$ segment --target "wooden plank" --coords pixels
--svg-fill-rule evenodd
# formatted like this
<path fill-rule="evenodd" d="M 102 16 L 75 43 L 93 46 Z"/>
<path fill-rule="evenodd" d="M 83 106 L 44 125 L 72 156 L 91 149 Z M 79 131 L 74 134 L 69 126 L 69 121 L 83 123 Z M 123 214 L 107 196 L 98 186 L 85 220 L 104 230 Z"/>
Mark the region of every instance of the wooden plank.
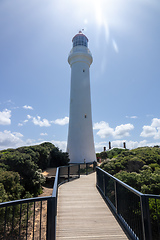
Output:
<path fill-rule="evenodd" d="M 89 240 L 93 239 L 95 240 L 104 239 L 104 240 L 108 239 L 113 240 L 124 239 L 122 240 L 128 239 L 109 209 L 96 188 L 95 179 L 96 175 L 94 173 L 87 176 L 81 176 L 81 178 L 68 183 L 66 183 L 59 187 L 58 202 L 57 225 L 57 240 L 69 240 L 67 239 L 76 240 L 85 240 L 83 239 Z"/>

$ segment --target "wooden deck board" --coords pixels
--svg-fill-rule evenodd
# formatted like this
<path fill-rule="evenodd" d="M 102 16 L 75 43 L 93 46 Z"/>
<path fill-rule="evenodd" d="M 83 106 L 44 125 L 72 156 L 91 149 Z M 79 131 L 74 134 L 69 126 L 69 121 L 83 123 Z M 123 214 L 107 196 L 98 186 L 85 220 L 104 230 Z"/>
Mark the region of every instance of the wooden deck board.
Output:
<path fill-rule="evenodd" d="M 67 239 L 76 240 L 85 240 L 83 239 L 90 240 L 96 240 L 102 239 L 104 240 L 109 239 L 111 240 L 128 239 L 109 209 L 96 188 L 95 181 L 95 173 L 86 176 L 82 176 L 81 178 L 68 183 L 66 183 L 59 187 L 58 200 L 57 226 L 57 240 L 69 240 Z"/>

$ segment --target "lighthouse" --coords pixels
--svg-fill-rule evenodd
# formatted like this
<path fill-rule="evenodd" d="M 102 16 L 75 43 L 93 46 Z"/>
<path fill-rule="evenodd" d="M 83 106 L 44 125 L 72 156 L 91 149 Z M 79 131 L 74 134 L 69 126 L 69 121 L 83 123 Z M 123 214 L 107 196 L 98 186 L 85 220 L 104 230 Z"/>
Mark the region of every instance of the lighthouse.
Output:
<path fill-rule="evenodd" d="M 90 51 L 88 48 L 88 39 L 81 31 L 72 38 L 73 47 L 69 54 L 68 58 L 68 62 L 71 68 L 71 80 L 70 99 L 70 103 L 69 126 L 68 133 L 67 152 L 69 153 L 70 163 L 78 163 L 91 162 L 96 161 L 96 157 L 95 152 L 93 134 L 92 120 L 91 105 L 90 82 L 90 75 L 89 68 L 92 63 L 93 59 Z"/>

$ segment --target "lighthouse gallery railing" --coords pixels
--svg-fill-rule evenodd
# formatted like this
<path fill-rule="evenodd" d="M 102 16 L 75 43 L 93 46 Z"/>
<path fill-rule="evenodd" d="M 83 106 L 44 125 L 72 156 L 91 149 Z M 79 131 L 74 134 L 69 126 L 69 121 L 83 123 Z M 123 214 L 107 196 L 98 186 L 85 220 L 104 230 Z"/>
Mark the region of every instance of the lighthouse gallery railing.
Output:
<path fill-rule="evenodd" d="M 52 196 L 39 197 L 24 199 L 13 201 L 8 202 L 0 203 L 0 240 L 13 239 L 20 239 L 18 240 L 27 239 L 43 239 L 52 240 L 56 239 L 56 224 L 57 206 L 58 186 L 63 183 L 80 177 L 81 174 L 88 174 L 95 171 L 95 165 L 92 163 L 88 163 L 84 164 L 75 164 L 67 166 L 59 167 L 57 169 L 53 189 Z"/>

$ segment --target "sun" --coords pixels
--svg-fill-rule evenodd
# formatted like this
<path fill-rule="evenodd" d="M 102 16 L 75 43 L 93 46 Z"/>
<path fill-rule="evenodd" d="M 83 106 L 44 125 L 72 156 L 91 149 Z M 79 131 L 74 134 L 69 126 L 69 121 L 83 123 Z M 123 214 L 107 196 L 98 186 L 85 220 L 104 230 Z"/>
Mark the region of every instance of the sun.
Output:
<path fill-rule="evenodd" d="M 68 1 L 74 12 L 74 16 L 75 18 L 81 20 L 83 17 L 83 22 L 85 26 L 89 25 L 90 24 L 94 25 L 98 29 L 103 27 L 106 35 L 107 39 L 109 35 L 109 28 L 111 27 L 118 28 L 122 23 L 122 19 L 124 19 L 126 10 L 128 6 L 128 5 L 127 1 L 123 0 L 83 0 L 79 1 L 71 0 L 72 1 Z"/>

